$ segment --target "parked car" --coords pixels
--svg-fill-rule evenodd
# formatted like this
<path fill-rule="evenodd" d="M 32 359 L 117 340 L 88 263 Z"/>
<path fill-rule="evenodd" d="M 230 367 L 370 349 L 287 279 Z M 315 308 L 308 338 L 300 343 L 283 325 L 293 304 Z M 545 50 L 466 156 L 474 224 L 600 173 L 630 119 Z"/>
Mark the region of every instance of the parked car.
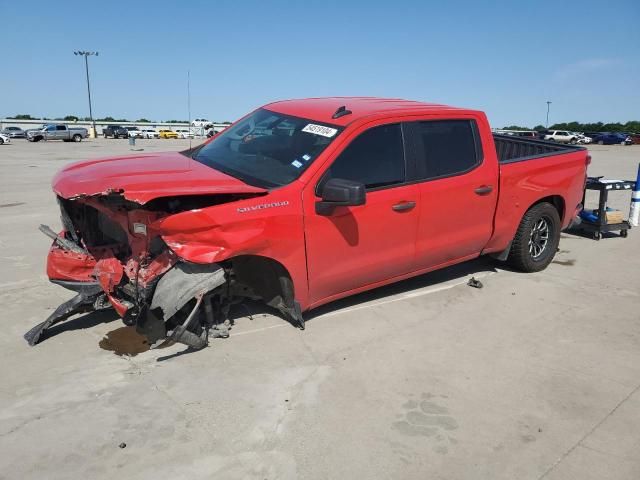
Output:
<path fill-rule="evenodd" d="M 25 131 L 18 127 L 12 126 L 6 126 L 0 133 L 10 138 L 26 138 L 26 135 Z"/>
<path fill-rule="evenodd" d="M 11 141 L 9 136 L 4 134 L 5 133 L 0 133 L 0 145 L 6 144 L 7 143 L 11 143 Z"/>
<path fill-rule="evenodd" d="M 193 138 L 195 137 L 194 133 L 190 130 L 182 129 L 177 129 L 176 132 L 178 136 L 178 138 L 185 139 L 189 138 Z"/>
<path fill-rule="evenodd" d="M 125 139 L 129 137 L 129 131 L 124 127 L 116 125 L 111 125 L 106 127 L 102 131 L 104 138 L 113 137 L 114 139 L 121 138 Z"/>
<path fill-rule="evenodd" d="M 70 128 L 66 125 L 62 124 L 51 124 L 45 125 L 42 129 L 34 130 L 27 130 L 27 140 L 31 142 L 37 142 L 41 140 L 62 140 L 66 142 L 72 141 L 77 142 L 81 142 L 83 139 L 88 137 L 88 130 L 84 128 L 80 128 L 76 127 Z"/>
<path fill-rule="evenodd" d="M 176 139 L 178 138 L 178 134 L 174 131 L 165 129 L 161 129 L 159 132 L 159 138 L 166 138 L 164 139 L 172 138 Z"/>
<path fill-rule="evenodd" d="M 589 156 L 585 147 L 533 142 L 527 139 L 493 135 L 484 112 L 401 100 L 340 97 L 275 102 L 258 109 L 201 146 L 185 151 L 109 158 L 69 164 L 55 176 L 52 184 L 62 210 L 63 230 L 59 235 L 42 227 L 53 240 L 46 269 L 51 281 L 78 292 L 78 296 L 57 308 L 51 316 L 24 336 L 31 345 L 37 342 L 45 328 L 78 312 L 109 305 L 152 344 L 170 339 L 199 349 L 207 345 L 208 337 L 228 336 L 225 313 L 231 304 L 247 298 L 261 299 L 303 329 L 303 312 L 353 294 L 489 254 L 527 273 L 545 269 L 556 255 L 561 231 L 569 226 L 580 209 Z"/>
<path fill-rule="evenodd" d="M 573 132 L 577 139 L 577 143 L 580 144 L 588 144 L 592 143 L 592 138 L 582 133 Z"/>
<path fill-rule="evenodd" d="M 142 130 L 142 134 L 143 138 L 151 139 L 152 138 L 159 138 L 159 134 L 157 130 L 148 128 Z"/>
<path fill-rule="evenodd" d="M 568 131 L 555 130 L 551 130 L 546 133 L 543 140 L 545 140 L 568 144 L 576 144 L 578 140 L 577 136 L 573 133 Z"/>
<path fill-rule="evenodd" d="M 634 142 L 628 135 L 614 132 L 615 133 L 603 133 L 597 136 L 593 140 L 594 142 L 600 145 L 622 144 L 623 145 L 630 145 Z"/>
<path fill-rule="evenodd" d="M 640 144 L 640 134 L 633 133 L 628 135 L 630 138 L 633 144 Z"/>
<path fill-rule="evenodd" d="M 198 127 L 206 127 L 206 126 L 211 124 L 212 123 L 208 120 L 203 118 L 199 119 L 192 120 L 191 125 L 191 126 Z"/>
<path fill-rule="evenodd" d="M 141 130 L 134 126 L 135 127 L 125 127 L 128 133 L 128 137 L 138 138 L 142 138 L 143 137 L 142 130 Z"/>
<path fill-rule="evenodd" d="M 539 130 L 541 131 L 537 131 L 537 139 L 542 140 L 544 140 L 545 136 L 550 133 L 549 132 L 548 130 Z"/>

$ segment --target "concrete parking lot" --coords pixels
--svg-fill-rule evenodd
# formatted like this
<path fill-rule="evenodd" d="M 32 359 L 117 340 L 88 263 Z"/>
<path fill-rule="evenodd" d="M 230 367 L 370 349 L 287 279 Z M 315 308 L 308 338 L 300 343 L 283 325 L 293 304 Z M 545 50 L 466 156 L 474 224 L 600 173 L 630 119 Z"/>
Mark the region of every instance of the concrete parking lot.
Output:
<path fill-rule="evenodd" d="M 97 139 L 77 144 L 17 141 L 0 147 L 0 300 L 2 307 L 0 345 L 0 479 L 126 478 L 219 479 L 569 479 L 640 479 L 640 231 L 631 231 L 627 239 L 612 235 L 600 241 L 564 233 L 556 260 L 544 273 L 522 274 L 481 259 L 330 304 L 308 315 L 307 329 L 301 332 L 271 313 L 251 305 L 252 316 L 239 316 L 230 338 L 216 341 L 200 352 L 184 354 L 181 344 L 147 352 L 111 313 L 89 314 L 53 328 L 49 339 L 30 348 L 21 336 L 72 294 L 47 282 L 44 264 L 50 240 L 36 230 L 42 222 L 59 228 L 59 213 L 49 184 L 55 172 L 70 161 L 132 152 L 126 140 Z M 633 180 L 640 157 L 640 146 L 593 146 L 590 174 Z M 138 140 L 136 148 L 152 151 L 184 149 L 188 140 Z M 628 212 L 629 193 L 612 195 L 613 204 Z M 473 289 L 465 284 L 471 275 L 482 280 L 485 288 Z M 113 348 L 133 355 L 114 355 Z"/>

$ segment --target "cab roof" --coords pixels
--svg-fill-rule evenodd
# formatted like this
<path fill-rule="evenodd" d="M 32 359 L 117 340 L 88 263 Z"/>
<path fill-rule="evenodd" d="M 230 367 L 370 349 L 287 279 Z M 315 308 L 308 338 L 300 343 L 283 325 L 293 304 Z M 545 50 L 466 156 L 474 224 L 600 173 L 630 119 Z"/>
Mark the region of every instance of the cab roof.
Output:
<path fill-rule="evenodd" d="M 265 105 L 266 109 L 287 115 L 296 116 L 335 125 L 344 126 L 365 117 L 383 117 L 392 114 L 419 114 L 423 113 L 427 114 L 446 111 L 454 111 L 458 113 L 475 111 L 441 104 L 429 103 L 400 99 L 369 97 L 324 97 L 322 98 L 292 99 L 275 102 Z M 341 106 L 352 112 L 336 118 L 332 118 Z"/>

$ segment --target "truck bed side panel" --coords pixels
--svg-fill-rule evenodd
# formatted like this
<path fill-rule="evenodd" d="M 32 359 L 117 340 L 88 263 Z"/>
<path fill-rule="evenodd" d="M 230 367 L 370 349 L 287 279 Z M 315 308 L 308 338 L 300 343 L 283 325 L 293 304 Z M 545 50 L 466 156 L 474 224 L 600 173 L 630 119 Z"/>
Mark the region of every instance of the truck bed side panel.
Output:
<path fill-rule="evenodd" d="M 523 216 L 530 207 L 545 197 L 558 196 L 564 200 L 564 211 L 562 215 L 562 227 L 566 228 L 570 223 L 581 200 L 586 177 L 587 151 L 580 149 L 556 155 L 547 155 L 529 160 L 500 163 L 500 190 L 494 223 L 494 234 L 483 253 L 494 252 L 504 250 L 512 240 Z"/>

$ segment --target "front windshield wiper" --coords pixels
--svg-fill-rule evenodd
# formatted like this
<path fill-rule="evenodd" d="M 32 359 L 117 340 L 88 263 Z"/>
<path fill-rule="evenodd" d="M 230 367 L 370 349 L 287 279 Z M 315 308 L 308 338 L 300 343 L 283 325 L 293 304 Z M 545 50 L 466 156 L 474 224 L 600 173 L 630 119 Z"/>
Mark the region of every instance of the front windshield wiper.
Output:
<path fill-rule="evenodd" d="M 179 153 L 190 158 L 195 159 L 196 154 L 205 146 L 205 143 L 204 143 L 189 149 L 182 151 L 179 152 Z"/>

